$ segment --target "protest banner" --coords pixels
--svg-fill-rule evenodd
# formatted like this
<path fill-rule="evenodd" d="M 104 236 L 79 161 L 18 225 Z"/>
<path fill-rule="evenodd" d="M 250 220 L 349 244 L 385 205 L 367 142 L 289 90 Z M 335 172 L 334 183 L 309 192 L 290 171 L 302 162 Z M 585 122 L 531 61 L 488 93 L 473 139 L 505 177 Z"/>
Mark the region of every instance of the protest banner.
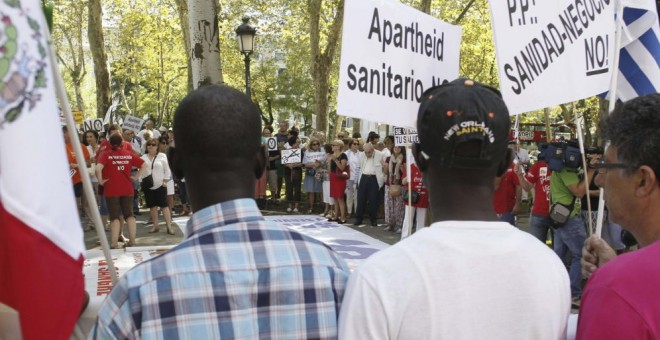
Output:
<path fill-rule="evenodd" d="M 103 121 L 102 119 L 88 119 L 90 120 L 86 120 L 83 122 L 82 131 L 88 131 L 92 130 L 98 132 L 99 132 L 103 131 L 104 126 Z"/>
<path fill-rule="evenodd" d="M 302 159 L 301 154 L 301 149 L 283 149 L 285 150 L 281 150 L 281 162 L 282 164 L 286 164 L 301 163 Z"/>
<path fill-rule="evenodd" d="M 327 159 L 327 155 L 324 151 L 316 152 L 308 151 L 305 155 L 306 160 L 310 162 L 316 161 L 323 162 Z"/>
<path fill-rule="evenodd" d="M 405 127 L 416 127 L 416 117 L 421 96 L 425 90 L 446 80 L 454 80 L 458 75 L 461 31 L 461 27 L 451 25 L 396 1 L 388 0 L 346 0 L 345 4 L 339 81 L 337 114 Z"/>
<path fill-rule="evenodd" d="M 394 130 L 395 146 L 410 146 L 414 143 L 419 143 L 418 135 L 416 129 L 410 129 L 399 127 L 395 127 Z"/>
<path fill-rule="evenodd" d="M 129 129 L 133 131 L 137 134 L 140 130 L 143 124 L 144 120 L 140 118 L 129 115 L 127 115 L 124 120 L 122 127 L 125 129 Z"/>
<path fill-rule="evenodd" d="M 582 1 L 570 0 L 544 1 L 510 0 L 506 1 L 490 0 L 491 18 L 497 57 L 501 92 L 511 114 L 514 115 L 576 100 L 599 94 L 607 91 L 613 65 L 614 35 L 614 0 L 586 0 Z"/>

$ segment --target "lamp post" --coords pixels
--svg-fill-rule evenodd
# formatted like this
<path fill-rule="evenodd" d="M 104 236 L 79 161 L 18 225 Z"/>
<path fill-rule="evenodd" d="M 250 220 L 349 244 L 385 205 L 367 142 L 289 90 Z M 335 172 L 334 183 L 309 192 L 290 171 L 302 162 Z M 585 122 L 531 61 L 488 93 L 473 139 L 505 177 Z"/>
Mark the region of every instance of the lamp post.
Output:
<path fill-rule="evenodd" d="M 237 37 L 240 52 L 244 55 L 245 69 L 245 74 L 246 92 L 247 96 L 251 98 L 250 70 L 250 55 L 252 54 L 254 47 L 254 38 L 256 33 L 256 29 L 248 25 L 249 17 L 243 17 L 243 23 L 235 30 Z"/>

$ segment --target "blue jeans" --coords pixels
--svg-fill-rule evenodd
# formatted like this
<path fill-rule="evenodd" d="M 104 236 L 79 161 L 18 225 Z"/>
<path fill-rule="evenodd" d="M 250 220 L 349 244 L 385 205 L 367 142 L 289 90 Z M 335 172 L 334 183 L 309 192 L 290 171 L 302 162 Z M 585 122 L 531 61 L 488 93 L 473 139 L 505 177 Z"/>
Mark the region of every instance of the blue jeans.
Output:
<path fill-rule="evenodd" d="M 515 226 L 515 216 L 511 213 L 513 212 L 507 212 L 500 215 L 500 220 L 506 222 L 507 222 L 513 226 Z"/>
<path fill-rule="evenodd" d="M 529 233 L 538 239 L 545 244 L 547 239 L 548 232 L 551 228 L 551 219 L 547 216 L 543 216 L 532 214 L 529 223 Z"/>
<path fill-rule="evenodd" d="M 568 220 L 566 224 L 554 231 L 554 251 L 563 261 L 567 250 L 571 252 L 572 260 L 569 269 L 569 276 L 571 288 L 571 293 L 573 297 L 580 296 L 582 291 L 581 284 L 582 279 L 580 261 L 582 248 L 587 236 L 583 221 L 579 214 Z"/>

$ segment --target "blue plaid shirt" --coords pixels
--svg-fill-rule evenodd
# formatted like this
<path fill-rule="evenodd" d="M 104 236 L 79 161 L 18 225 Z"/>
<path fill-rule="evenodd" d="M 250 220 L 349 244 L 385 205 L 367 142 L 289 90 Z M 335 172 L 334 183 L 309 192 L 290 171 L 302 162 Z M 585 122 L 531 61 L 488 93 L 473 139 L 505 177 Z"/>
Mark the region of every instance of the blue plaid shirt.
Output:
<path fill-rule="evenodd" d="M 254 339 L 265 338 L 288 339 L 333 339 L 337 337 L 337 319 L 349 272 L 348 267 L 342 258 L 322 242 L 264 220 L 253 199 L 238 199 L 208 207 L 195 213 L 187 224 L 186 239 L 168 252 L 140 264 L 123 275 L 102 306 L 89 338 L 198 339 Z"/>

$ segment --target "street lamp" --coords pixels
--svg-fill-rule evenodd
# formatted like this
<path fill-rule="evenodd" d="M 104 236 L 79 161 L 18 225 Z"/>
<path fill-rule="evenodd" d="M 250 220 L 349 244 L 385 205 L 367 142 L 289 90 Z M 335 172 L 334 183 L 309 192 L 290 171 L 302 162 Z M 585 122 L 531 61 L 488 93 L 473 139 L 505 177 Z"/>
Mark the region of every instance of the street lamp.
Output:
<path fill-rule="evenodd" d="M 244 55 L 245 69 L 245 74 L 246 92 L 247 96 L 251 98 L 250 77 L 250 56 L 254 49 L 254 38 L 256 33 L 256 29 L 248 25 L 249 17 L 243 17 L 243 23 L 235 30 L 237 37 L 240 52 Z"/>

